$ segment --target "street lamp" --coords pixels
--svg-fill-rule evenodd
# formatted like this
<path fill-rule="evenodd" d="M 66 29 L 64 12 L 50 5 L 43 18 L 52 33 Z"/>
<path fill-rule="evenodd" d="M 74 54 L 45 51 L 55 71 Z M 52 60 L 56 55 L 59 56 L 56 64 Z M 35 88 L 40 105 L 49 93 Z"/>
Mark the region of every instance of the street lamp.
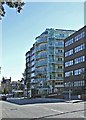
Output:
<path fill-rule="evenodd" d="M 71 100 L 71 92 L 70 85 L 70 81 L 69 83 L 69 100 Z"/>
<path fill-rule="evenodd" d="M 70 81 L 68 84 L 69 86 L 68 95 L 68 99 L 71 100 L 71 92 L 70 85 Z M 67 83 L 65 83 L 65 87 L 67 84 Z"/>

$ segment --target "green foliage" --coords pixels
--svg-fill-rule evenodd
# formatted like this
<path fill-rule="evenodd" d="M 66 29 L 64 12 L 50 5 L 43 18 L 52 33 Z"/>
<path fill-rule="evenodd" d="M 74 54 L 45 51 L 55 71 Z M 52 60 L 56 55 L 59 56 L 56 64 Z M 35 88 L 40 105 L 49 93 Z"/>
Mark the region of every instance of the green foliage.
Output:
<path fill-rule="evenodd" d="M 3 16 L 4 17 L 6 12 L 5 11 L 4 5 L 6 5 L 10 7 L 11 8 L 16 8 L 17 12 L 20 13 L 20 11 L 21 11 L 23 6 L 24 6 L 25 3 L 23 1 L 19 0 L 0 0 L 0 18 L 1 20 Z"/>

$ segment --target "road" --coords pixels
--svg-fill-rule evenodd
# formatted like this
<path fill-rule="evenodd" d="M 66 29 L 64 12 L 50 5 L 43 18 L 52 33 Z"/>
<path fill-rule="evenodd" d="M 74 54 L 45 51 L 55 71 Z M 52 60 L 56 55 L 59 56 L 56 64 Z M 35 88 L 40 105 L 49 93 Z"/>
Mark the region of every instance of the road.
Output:
<path fill-rule="evenodd" d="M 2 113 L 2 117 L 3 118 L 32 118 L 30 119 L 35 118 L 41 118 L 39 119 L 46 118 L 84 118 L 84 103 L 80 102 L 81 103 L 67 103 L 63 102 L 59 103 L 49 103 L 35 104 L 19 105 L 18 105 L 11 103 L 3 101 L 0 101 L 0 107 L 2 103 L 2 112 L 0 108 L 0 114 L 1 112 Z"/>

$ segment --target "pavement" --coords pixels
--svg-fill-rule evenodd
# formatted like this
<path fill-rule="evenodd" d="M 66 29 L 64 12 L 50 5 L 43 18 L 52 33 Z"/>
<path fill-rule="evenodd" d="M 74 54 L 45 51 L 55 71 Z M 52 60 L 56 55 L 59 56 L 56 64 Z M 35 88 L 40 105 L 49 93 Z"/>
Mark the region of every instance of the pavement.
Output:
<path fill-rule="evenodd" d="M 20 105 L 31 104 L 44 103 L 52 103 L 65 102 L 65 100 L 64 99 L 60 99 L 46 98 L 35 98 L 31 99 L 17 98 L 9 98 L 8 97 L 7 102 L 9 102 Z"/>
<path fill-rule="evenodd" d="M 42 104 L 44 103 L 30 104 L 20 105 L 11 103 L 6 101 L 0 101 L 0 104 L 2 104 L 2 118 L 14 118 L 16 119 L 14 120 L 18 120 L 15 118 L 28 118 L 31 120 L 34 119 L 32 120 L 38 119 L 42 119 L 44 120 L 44 118 L 58 118 L 60 120 L 60 118 L 80 118 L 80 120 L 84 120 L 82 119 L 85 118 L 85 114 L 86 110 L 83 102 L 79 102 L 74 104 L 70 102 L 70 103 L 63 102 L 51 103 L 46 103 Z M 0 112 L 1 114 L 1 110 Z"/>
<path fill-rule="evenodd" d="M 21 98 L 8 98 L 7 101 L 8 102 L 20 105 L 31 104 L 44 103 L 56 103 L 60 102 L 73 103 L 83 102 L 86 103 L 86 101 L 82 100 L 78 100 L 80 99 L 76 100 L 78 99 L 72 100 L 59 99 L 51 98 L 34 98 L 28 99 L 23 97 Z"/>
<path fill-rule="evenodd" d="M 86 103 L 86 101 L 82 100 L 71 100 L 67 101 L 64 102 L 68 103 L 77 103 L 81 102 Z"/>

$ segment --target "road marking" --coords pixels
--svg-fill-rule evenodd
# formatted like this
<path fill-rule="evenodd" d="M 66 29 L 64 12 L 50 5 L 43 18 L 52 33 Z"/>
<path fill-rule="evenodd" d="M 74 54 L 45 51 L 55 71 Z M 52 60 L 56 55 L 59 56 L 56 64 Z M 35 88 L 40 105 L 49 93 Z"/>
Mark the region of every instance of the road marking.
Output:
<path fill-rule="evenodd" d="M 43 107 L 44 109 L 54 111 L 55 112 L 64 113 L 64 112 L 53 109 L 48 109 L 50 108 Z"/>
<path fill-rule="evenodd" d="M 85 116 L 80 116 L 83 118 L 85 118 Z"/>
<path fill-rule="evenodd" d="M 50 109 L 50 110 L 61 113 L 65 113 L 64 112 L 53 109 Z"/>

